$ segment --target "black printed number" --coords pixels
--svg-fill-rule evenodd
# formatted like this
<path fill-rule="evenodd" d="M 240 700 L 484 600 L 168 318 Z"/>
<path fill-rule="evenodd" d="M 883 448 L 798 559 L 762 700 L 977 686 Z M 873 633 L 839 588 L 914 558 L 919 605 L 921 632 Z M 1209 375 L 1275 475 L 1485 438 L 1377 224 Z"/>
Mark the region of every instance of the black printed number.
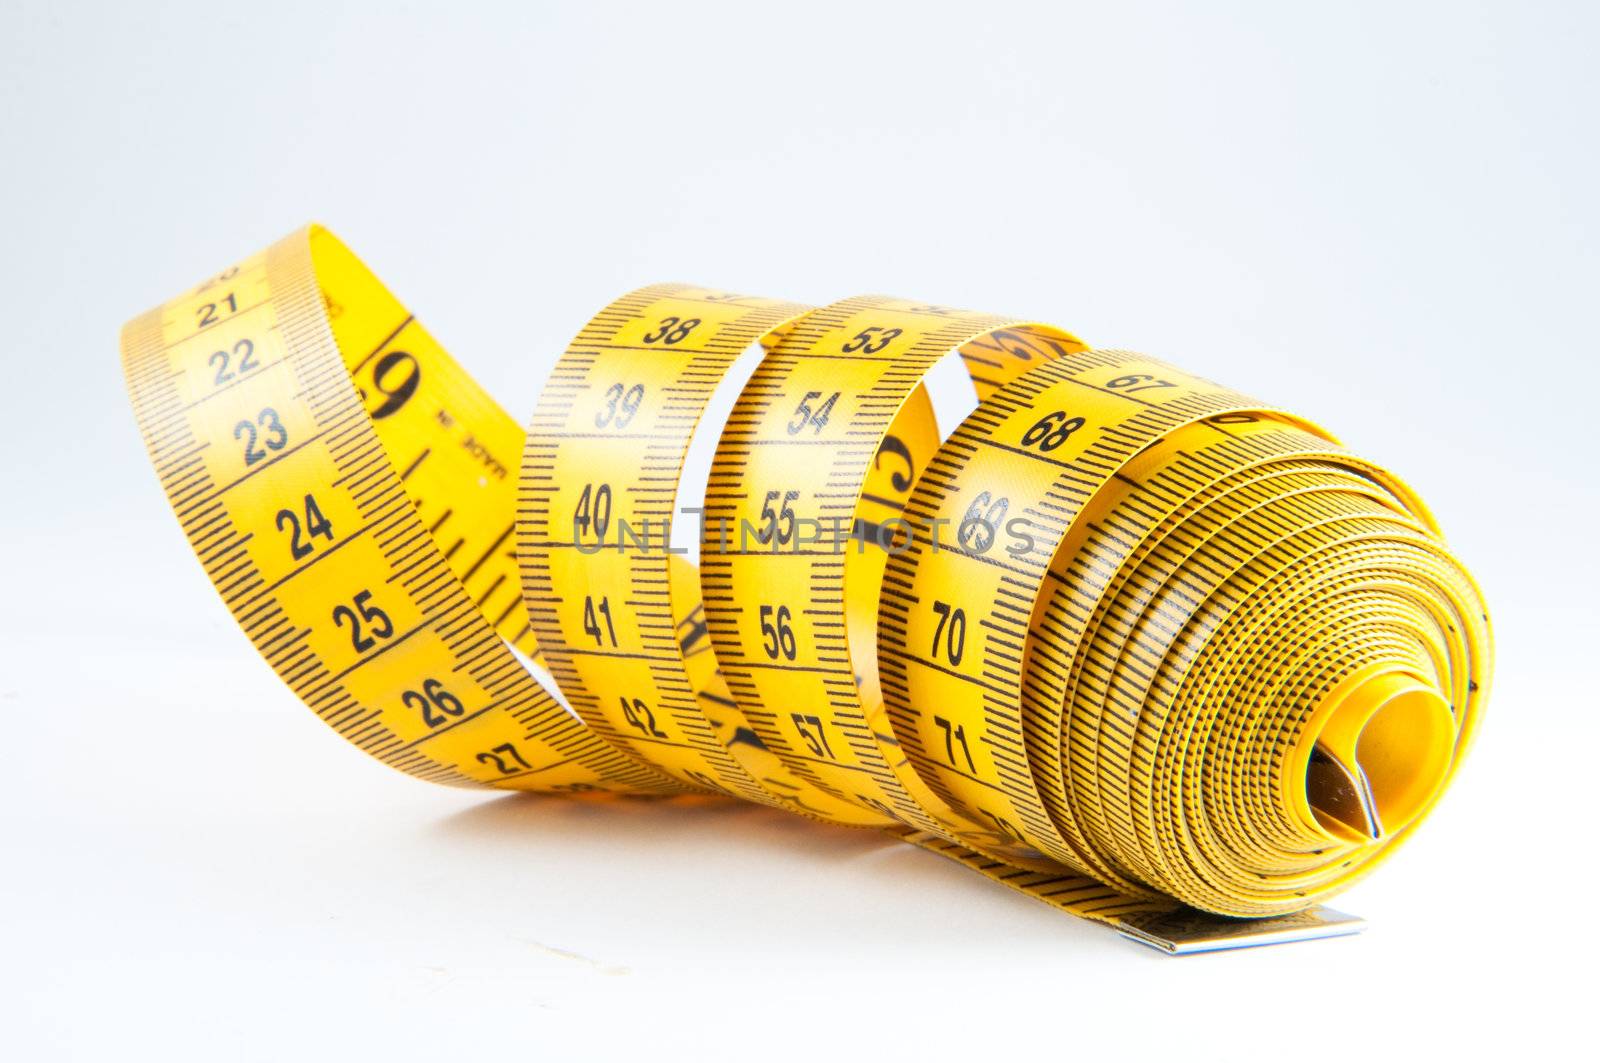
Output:
<path fill-rule="evenodd" d="M 332 541 L 333 529 L 330 521 L 322 514 L 313 495 L 307 493 L 304 497 L 303 509 L 304 521 L 293 509 L 285 508 L 276 512 L 275 523 L 279 532 L 289 532 L 291 556 L 293 560 L 300 560 L 313 552 L 315 545 L 308 540 L 320 536 Z"/>
<path fill-rule="evenodd" d="M 1009 499 L 1005 497 L 995 497 L 988 491 L 981 491 L 976 495 L 966 511 L 958 527 L 957 534 L 958 541 L 963 548 L 976 553 L 985 553 L 993 546 L 998 530 L 1009 508 Z"/>
<path fill-rule="evenodd" d="M 814 756 L 835 759 L 828 742 L 822 721 L 819 716 L 792 712 L 791 718 L 800 736 L 804 740 Z"/>
<path fill-rule="evenodd" d="M 519 752 L 513 743 L 507 742 L 496 746 L 490 750 L 478 753 L 475 757 L 480 764 L 493 765 L 502 775 L 516 775 L 523 771 L 531 771 L 532 767 Z"/>
<path fill-rule="evenodd" d="M 420 384 L 420 366 L 413 354 L 403 351 L 393 351 L 386 354 L 374 364 L 372 379 L 372 386 L 384 396 L 384 401 L 370 412 L 373 420 L 384 419 L 400 411 L 416 392 Z"/>
<path fill-rule="evenodd" d="M 286 444 L 288 435 L 275 410 L 269 407 L 261 410 L 255 422 L 240 420 L 233 429 L 234 439 L 244 441 L 244 461 L 247 467 L 265 459 L 270 451 L 281 451 Z M 258 427 L 265 436 L 259 440 L 264 446 L 258 447 Z"/>
<path fill-rule="evenodd" d="M 237 313 L 237 302 L 234 294 L 230 292 L 217 301 L 204 304 L 196 309 L 197 324 L 199 328 L 205 328 L 219 321 L 225 316 Z"/>
<path fill-rule="evenodd" d="M 1072 433 L 1085 426 L 1085 419 L 1081 417 L 1067 417 L 1064 411 L 1053 411 L 1039 420 L 1023 435 L 1022 446 L 1035 447 L 1042 452 L 1053 451 L 1062 445 Z"/>
<path fill-rule="evenodd" d="M 613 383 L 605 393 L 606 407 L 595 415 L 594 423 L 597 428 L 612 427 L 618 429 L 625 428 L 632 420 L 640 407 L 646 391 L 642 384 L 635 384 L 626 388 L 620 383 Z"/>
<path fill-rule="evenodd" d="M 796 517 L 789 503 L 799 498 L 799 491 L 789 491 L 781 492 L 773 490 L 766 492 L 760 516 L 763 525 L 756 535 L 757 541 L 765 545 L 775 542 L 780 545 L 786 545 L 794 540 L 796 528 Z M 775 502 L 779 504 L 777 509 L 772 508 Z"/>
<path fill-rule="evenodd" d="M 1164 380 L 1155 378 L 1149 374 L 1129 374 L 1114 378 L 1106 383 L 1107 388 L 1120 390 L 1128 394 L 1146 390 L 1177 387 L 1174 383 Z"/>
<path fill-rule="evenodd" d="M 219 387 L 234 379 L 236 375 L 246 373 L 260 367 L 255 355 L 253 342 L 248 337 L 237 341 L 230 350 L 216 350 L 209 356 L 208 363 L 216 368 L 214 384 Z M 238 359 L 237 365 L 231 364 L 234 358 Z"/>
<path fill-rule="evenodd" d="M 996 832 L 1002 840 L 1008 843 L 1024 843 L 1025 839 L 1021 831 L 1014 825 L 1004 818 L 986 809 L 979 808 L 979 812 L 986 816 L 995 824 Z"/>
<path fill-rule="evenodd" d="M 905 472 L 893 468 L 890 474 L 891 485 L 896 492 L 903 493 L 909 492 L 914 483 L 914 477 L 917 467 L 910 449 L 903 439 L 890 433 L 884 437 L 874 458 L 874 469 L 881 469 L 886 455 L 905 463 Z"/>
<path fill-rule="evenodd" d="M 238 265 L 231 265 L 224 270 L 198 286 L 195 290 L 195 294 L 201 294 L 237 276 L 240 270 Z"/>
<path fill-rule="evenodd" d="M 967 620 L 963 609 L 942 601 L 933 602 L 933 610 L 940 617 L 933 638 L 931 652 L 933 660 L 939 659 L 942 641 L 945 656 L 952 666 L 960 665 L 963 656 Z"/>
<path fill-rule="evenodd" d="M 612 508 L 612 489 L 608 483 L 595 484 L 586 484 L 580 494 L 574 516 L 575 541 L 581 541 L 592 531 L 594 540 L 601 544 L 609 527 Z"/>
<path fill-rule="evenodd" d="M 584 602 L 583 625 L 585 632 L 593 637 L 596 645 L 602 645 L 608 642 L 612 646 L 618 645 L 612 620 L 612 614 L 608 598 L 603 596 L 597 605 L 592 597 L 586 596 Z M 601 625 L 602 619 L 604 623 L 603 629 Z"/>
<path fill-rule="evenodd" d="M 622 711 L 626 722 L 646 736 L 665 738 L 667 733 L 658 729 L 656 721 L 650 708 L 642 699 L 622 697 L 620 699 Z"/>
<path fill-rule="evenodd" d="M 392 637 L 394 629 L 390 618 L 380 607 L 370 604 L 371 590 L 362 590 L 355 595 L 351 604 L 340 604 L 333 609 L 332 617 L 337 627 L 350 626 L 353 647 L 359 654 L 373 648 L 377 641 Z"/>
<path fill-rule="evenodd" d="M 763 648 L 770 659 L 777 660 L 780 656 L 791 661 L 795 660 L 797 655 L 796 639 L 790 623 L 792 615 L 788 605 L 762 605 L 759 611 L 760 625 L 764 641 Z"/>
<path fill-rule="evenodd" d="M 843 353 L 875 354 L 885 349 L 891 342 L 902 334 L 902 329 L 893 327 L 871 326 L 860 331 L 849 341 L 844 344 L 841 349 Z"/>
<path fill-rule="evenodd" d="M 418 710 L 426 726 L 436 728 L 445 724 L 452 718 L 460 718 L 466 709 L 459 699 L 446 689 L 438 679 L 430 678 L 423 681 L 422 691 L 412 690 L 403 691 L 401 698 L 403 703 Z"/>
<path fill-rule="evenodd" d="M 698 318 L 681 319 L 674 316 L 662 318 L 656 329 L 643 337 L 643 343 L 671 345 L 677 344 L 687 337 L 702 321 Z"/>
<path fill-rule="evenodd" d="M 953 751 L 958 744 L 961 749 L 969 772 L 975 771 L 975 766 L 967 742 L 964 725 L 957 724 L 953 728 L 950 720 L 937 715 L 933 718 L 936 725 L 944 731 L 947 759 L 951 767 L 958 767 Z"/>
<path fill-rule="evenodd" d="M 836 391 L 814 408 L 811 404 L 813 400 L 822 398 L 821 391 L 808 391 L 802 398 L 796 408 L 794 416 L 786 425 L 787 433 L 792 436 L 799 435 L 808 426 L 814 429 L 815 434 L 819 434 L 828 421 L 831 412 L 841 393 Z"/>

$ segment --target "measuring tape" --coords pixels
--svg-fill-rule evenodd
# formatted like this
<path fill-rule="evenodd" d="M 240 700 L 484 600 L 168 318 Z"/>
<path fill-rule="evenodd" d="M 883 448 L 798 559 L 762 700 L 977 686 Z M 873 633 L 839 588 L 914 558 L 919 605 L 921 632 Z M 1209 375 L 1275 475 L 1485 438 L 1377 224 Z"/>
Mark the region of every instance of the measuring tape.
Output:
<path fill-rule="evenodd" d="M 193 549 L 246 635 L 299 697 L 342 736 L 396 769 L 447 785 L 622 795 L 725 794 L 833 823 L 878 828 L 962 862 L 1011 887 L 1175 953 L 1348 933 L 1362 923 L 1317 903 L 1373 868 L 1436 802 L 1476 729 L 1491 667 L 1488 620 L 1480 595 L 1408 488 L 1304 420 L 1140 354 L 1092 349 L 1055 327 L 876 296 L 816 308 L 686 285 L 654 285 L 620 298 L 591 319 L 559 359 L 526 431 L 483 392 L 353 254 L 324 229 L 308 227 L 126 325 L 121 342 L 127 383 L 151 459 Z M 979 402 L 944 441 L 927 383 L 958 358 Z M 694 472 L 696 434 L 721 430 L 702 485 Z"/>

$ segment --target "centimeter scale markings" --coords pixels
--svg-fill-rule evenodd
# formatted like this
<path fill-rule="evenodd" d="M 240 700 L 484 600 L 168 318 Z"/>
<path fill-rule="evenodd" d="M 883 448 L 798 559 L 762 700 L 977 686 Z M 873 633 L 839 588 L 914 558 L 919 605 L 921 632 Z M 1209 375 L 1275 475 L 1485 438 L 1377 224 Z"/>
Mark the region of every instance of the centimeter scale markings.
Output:
<path fill-rule="evenodd" d="M 1041 369 L 1002 391 L 955 433 L 907 509 L 917 546 L 891 560 L 881 617 L 885 696 L 910 758 L 942 798 L 958 807 L 979 810 L 1042 851 L 1068 854 L 1072 864 L 1137 896 L 1148 892 L 1099 862 L 1092 847 L 1083 846 L 1059 791 L 1042 792 L 1034 766 L 1047 762 L 1059 746 L 1059 704 L 1040 714 L 1024 697 L 1024 662 L 1034 602 L 1044 593 L 1050 560 L 1090 498 L 1130 457 L 1178 424 L 1249 402 L 1135 356 L 1097 352 Z M 1028 550 L 1008 549 L 1002 562 L 957 544 L 934 559 L 923 557 L 935 519 L 957 524 L 976 507 L 1010 512 L 1013 504 L 1031 532 Z M 942 712 L 923 718 L 912 705 L 939 704 Z M 1158 402 L 1137 396 L 1145 388 L 1160 389 L 1166 397 Z M 1032 466 L 1032 477 L 1016 475 L 1019 460 Z M 1007 481 L 1012 494 L 993 493 L 989 487 Z M 968 632 L 968 613 L 979 618 Z"/>
<path fill-rule="evenodd" d="M 1005 824 L 977 810 L 962 818 L 948 809 L 907 765 L 882 716 L 872 641 L 877 589 L 890 536 L 879 541 L 880 555 L 856 554 L 856 572 L 849 571 L 851 551 L 840 549 L 841 528 L 859 527 L 858 506 L 884 503 L 887 490 L 900 495 L 886 505 L 896 516 L 918 473 L 939 444 L 929 408 L 917 385 L 940 357 L 1000 331 L 1034 345 L 992 343 L 965 359 L 970 368 L 981 357 L 986 381 L 997 382 L 1030 366 L 1045 343 L 1056 357 L 1084 349 L 1072 336 L 1039 326 L 1016 326 L 1003 319 L 879 298 L 849 300 L 810 315 L 787 334 L 748 384 L 739 408 L 751 411 L 745 420 L 731 419 L 720 441 L 707 498 L 707 516 L 735 522 L 757 519 L 756 502 L 781 494 L 797 516 L 834 528 L 834 537 L 820 550 L 775 552 L 744 547 L 721 554 L 702 549 L 708 623 L 730 686 L 763 740 L 798 774 L 818 786 L 874 804 L 923 832 L 979 848 L 1027 867 L 1043 863 Z M 828 465 L 785 462 L 783 450 L 810 439 L 789 440 L 791 405 L 821 379 L 843 381 L 856 401 L 843 407 L 830 434 L 851 441 L 832 450 Z M 915 449 L 901 447 L 906 473 L 886 487 L 868 484 L 870 459 L 891 439 L 915 439 Z M 813 715 L 817 740 L 799 744 L 781 714 L 753 707 L 799 703 L 828 709 Z M 851 616 L 851 600 L 868 605 Z"/>
<path fill-rule="evenodd" d="M 360 748 L 396 767 L 428 779 L 463 785 L 563 787 L 601 784 L 666 789 L 666 782 L 586 731 L 523 669 L 477 609 L 409 502 L 331 334 L 324 299 L 340 304 L 337 280 L 360 268 L 342 249 L 329 248 L 321 277 L 312 271 L 313 235 L 298 235 L 130 326 L 125 347 L 136 408 L 174 508 L 235 616 L 280 675 L 317 713 Z M 350 286 L 373 285 L 362 270 Z"/>
<path fill-rule="evenodd" d="M 687 451 L 696 426 L 719 383 L 740 354 L 805 308 L 777 301 L 663 284 L 614 302 L 586 327 L 561 359 L 531 423 L 523 463 L 518 548 L 533 627 L 570 704 L 595 731 L 688 784 L 841 822 L 882 825 L 884 819 L 834 799 L 789 776 L 757 741 L 736 739 L 753 733 L 717 676 L 707 648 L 698 591 L 687 562 L 668 552 L 669 525 Z"/>
<path fill-rule="evenodd" d="M 248 637 L 302 700 L 353 744 L 396 768 L 439 783 L 559 792 L 724 793 L 835 823 L 880 827 L 1044 901 L 1175 953 L 1352 932 L 1360 922 L 1314 904 L 1377 864 L 1436 801 L 1476 729 L 1488 683 L 1489 629 L 1481 598 L 1416 496 L 1384 469 L 1349 454 L 1317 427 L 1142 355 L 1092 350 L 1055 328 L 874 295 L 816 308 L 685 285 L 658 285 L 626 295 L 593 317 L 560 358 L 525 434 L 340 242 L 312 226 L 127 325 L 124 370 L 150 457 L 195 553 Z M 721 430 L 703 506 L 699 568 L 669 548 L 690 442 L 736 359 L 757 344 L 764 354 Z M 943 442 L 922 377 L 956 351 L 978 391 L 979 407 Z M 548 667 L 566 702 L 541 686 L 518 656 Z"/>

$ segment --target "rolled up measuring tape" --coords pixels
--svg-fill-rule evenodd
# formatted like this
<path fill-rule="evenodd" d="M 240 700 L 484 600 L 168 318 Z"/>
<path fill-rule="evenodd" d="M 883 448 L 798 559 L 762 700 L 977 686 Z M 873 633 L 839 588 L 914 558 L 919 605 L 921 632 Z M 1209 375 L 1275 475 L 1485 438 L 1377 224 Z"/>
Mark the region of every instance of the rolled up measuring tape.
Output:
<path fill-rule="evenodd" d="M 310 226 L 128 324 L 121 338 L 125 375 L 149 454 L 192 548 L 250 640 L 297 695 L 342 736 L 393 767 L 436 783 L 552 792 L 667 795 L 710 790 L 834 823 L 886 830 L 1056 906 L 1176 953 L 1352 932 L 1361 921 L 1318 905 L 1388 854 L 1436 802 L 1474 733 L 1488 684 L 1491 639 L 1482 598 L 1408 488 L 1304 420 L 1140 354 L 1092 349 L 1056 328 L 877 296 L 815 308 L 680 284 L 640 289 L 600 311 L 559 358 L 526 432 L 477 386 L 373 275 L 327 231 Z M 979 402 L 943 442 L 925 378 L 958 357 Z M 690 474 L 696 433 L 721 430 L 703 486 Z"/>

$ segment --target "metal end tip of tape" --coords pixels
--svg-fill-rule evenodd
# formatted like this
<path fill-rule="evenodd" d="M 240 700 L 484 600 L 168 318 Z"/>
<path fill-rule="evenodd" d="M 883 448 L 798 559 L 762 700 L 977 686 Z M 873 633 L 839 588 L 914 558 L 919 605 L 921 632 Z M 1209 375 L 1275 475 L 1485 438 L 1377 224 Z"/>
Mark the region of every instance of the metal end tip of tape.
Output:
<path fill-rule="evenodd" d="M 1261 919 L 1236 919 L 1188 909 L 1167 913 L 1125 917 L 1118 921 L 1117 930 L 1125 937 L 1173 955 L 1182 955 L 1311 940 L 1357 934 L 1366 928 L 1366 921 L 1360 917 L 1319 906 L 1298 913 Z"/>
<path fill-rule="evenodd" d="M 1306 783 L 1308 800 L 1316 812 L 1374 841 L 1380 839 L 1384 833 L 1376 798 L 1366 774 L 1358 763 L 1347 764 L 1319 744 L 1313 748 L 1307 768 Z"/>

